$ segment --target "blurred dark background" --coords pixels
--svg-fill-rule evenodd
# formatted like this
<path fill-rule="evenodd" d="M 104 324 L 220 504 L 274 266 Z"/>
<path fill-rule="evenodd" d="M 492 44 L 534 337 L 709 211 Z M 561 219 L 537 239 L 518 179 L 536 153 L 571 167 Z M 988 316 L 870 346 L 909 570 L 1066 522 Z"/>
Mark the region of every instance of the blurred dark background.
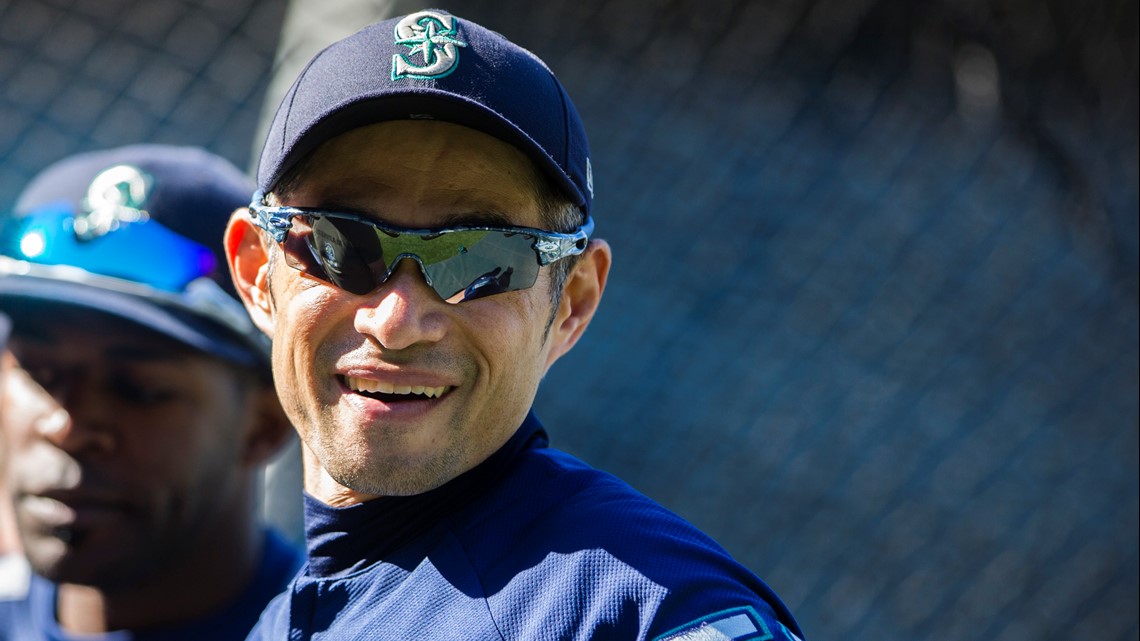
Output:
<path fill-rule="evenodd" d="M 553 369 L 539 395 L 538 408 L 555 444 L 617 474 L 709 532 L 782 594 L 811 639 L 1123 639 L 1138 639 L 1138 101 L 1138 3 L 1128 1 L 674 0 L 551 0 L 541 3 L 431 2 L 495 29 L 544 57 L 573 95 L 592 138 L 599 230 L 617 257 L 602 311 L 581 344 Z M 142 141 L 203 145 L 248 168 L 267 112 L 315 49 L 391 12 L 422 8 L 411 3 L 230 0 L 0 0 L 0 206 L 9 207 L 25 181 L 48 163 L 77 151 Z M 269 500 L 270 515 L 289 529 L 298 501 L 286 474 Z"/>

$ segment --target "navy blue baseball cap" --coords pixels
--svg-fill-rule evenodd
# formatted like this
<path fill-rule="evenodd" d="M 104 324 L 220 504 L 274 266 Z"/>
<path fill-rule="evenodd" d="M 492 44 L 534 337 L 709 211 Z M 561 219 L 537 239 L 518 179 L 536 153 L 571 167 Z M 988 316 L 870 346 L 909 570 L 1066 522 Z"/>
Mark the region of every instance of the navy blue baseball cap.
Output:
<path fill-rule="evenodd" d="M 508 142 L 527 154 L 584 214 L 589 215 L 594 193 L 587 137 L 581 118 L 561 83 L 537 56 L 482 26 L 438 10 L 427 10 L 377 23 L 325 48 L 310 61 L 284 98 L 274 117 L 260 159 L 257 179 L 259 193 L 270 193 L 284 174 L 323 143 L 352 129 L 382 121 L 412 119 L 435 119 L 470 127 Z"/>
<path fill-rule="evenodd" d="M 13 319 L 13 331 L 18 335 L 21 324 L 68 318 L 69 311 L 77 307 L 110 314 L 172 338 L 195 349 L 259 371 L 269 372 L 269 342 L 254 325 L 234 293 L 221 242 L 231 212 L 247 205 L 254 186 L 244 174 L 225 159 L 199 148 L 161 145 L 134 145 L 73 155 L 46 168 L 27 185 L 11 211 L 0 212 L 0 309 Z"/>

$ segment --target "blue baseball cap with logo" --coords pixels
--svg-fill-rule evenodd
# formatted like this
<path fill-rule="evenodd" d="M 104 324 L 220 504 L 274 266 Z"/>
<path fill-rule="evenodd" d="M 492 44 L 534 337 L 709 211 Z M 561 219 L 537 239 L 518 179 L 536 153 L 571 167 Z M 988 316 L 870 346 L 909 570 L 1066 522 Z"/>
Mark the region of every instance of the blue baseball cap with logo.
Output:
<path fill-rule="evenodd" d="M 470 127 L 506 141 L 526 153 L 584 214 L 589 215 L 593 198 L 593 180 L 586 133 L 579 114 L 561 83 L 538 57 L 495 32 L 439 10 L 427 10 L 377 23 L 329 46 L 312 59 L 285 96 L 273 120 L 260 159 L 257 181 L 260 194 L 271 193 L 283 175 L 327 140 L 358 127 L 389 120 L 434 119 Z"/>
<path fill-rule="evenodd" d="M 135 145 L 74 155 L 47 167 L 28 184 L 11 210 L 0 213 L 0 310 L 10 316 L 17 335 L 23 322 L 35 323 L 50 319 L 67 320 L 69 311 L 77 307 L 110 314 L 165 335 L 198 350 L 256 370 L 269 372 L 269 345 L 234 294 L 222 247 L 223 233 L 231 212 L 246 205 L 254 187 L 243 173 L 226 160 L 199 148 L 162 145 Z"/>

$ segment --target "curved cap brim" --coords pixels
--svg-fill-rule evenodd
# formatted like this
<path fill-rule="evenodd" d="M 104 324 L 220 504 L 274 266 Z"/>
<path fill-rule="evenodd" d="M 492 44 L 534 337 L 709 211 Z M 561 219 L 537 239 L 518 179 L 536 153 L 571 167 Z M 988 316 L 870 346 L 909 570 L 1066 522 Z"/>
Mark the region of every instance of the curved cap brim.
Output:
<path fill-rule="evenodd" d="M 65 281 L 15 276 L 0 277 L 0 310 L 11 318 L 17 331 L 22 320 L 42 322 L 56 312 L 61 322 L 67 322 L 68 308 L 80 308 L 108 314 L 151 330 L 205 353 L 236 364 L 257 369 L 268 368 L 268 355 L 231 331 L 212 321 L 150 301 L 142 297 Z"/>

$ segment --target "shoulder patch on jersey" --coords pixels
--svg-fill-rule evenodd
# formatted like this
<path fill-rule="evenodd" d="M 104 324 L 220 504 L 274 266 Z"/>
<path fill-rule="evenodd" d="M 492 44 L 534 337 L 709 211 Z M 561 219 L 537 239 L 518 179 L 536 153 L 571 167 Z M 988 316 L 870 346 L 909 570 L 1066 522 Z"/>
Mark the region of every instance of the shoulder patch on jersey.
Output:
<path fill-rule="evenodd" d="M 744 606 L 707 615 L 657 637 L 654 641 L 769 641 L 775 638 L 771 633 L 763 620 L 752 607 Z"/>
<path fill-rule="evenodd" d="M 751 606 L 742 606 L 707 615 L 657 637 L 653 641 L 773 641 L 778 640 L 761 616 Z M 787 630 L 784 626 L 777 623 L 783 639 L 787 641 L 801 641 L 799 637 Z"/>

